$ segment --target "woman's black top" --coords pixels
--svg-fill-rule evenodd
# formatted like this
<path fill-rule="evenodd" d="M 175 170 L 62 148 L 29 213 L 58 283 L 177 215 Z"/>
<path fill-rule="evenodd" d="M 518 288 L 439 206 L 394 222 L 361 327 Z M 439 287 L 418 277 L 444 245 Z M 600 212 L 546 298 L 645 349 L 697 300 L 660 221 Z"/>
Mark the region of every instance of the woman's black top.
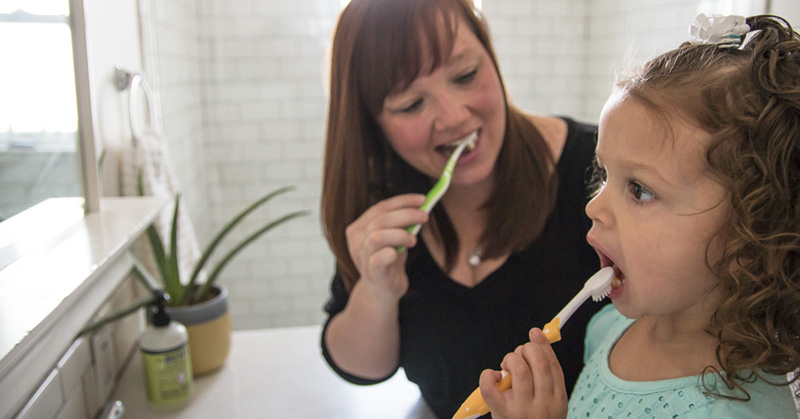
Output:
<path fill-rule="evenodd" d="M 408 261 L 409 290 L 400 301 L 399 316 L 401 340 L 399 367 L 403 368 L 409 380 L 417 384 L 425 401 L 440 418 L 451 418 L 469 394 L 477 388 L 480 374 L 485 368 L 498 369 L 505 355 L 528 341 L 528 331 L 533 327 L 543 327 L 579 292 L 587 279 L 599 269 L 598 255 L 584 240 L 591 223 L 584 211 L 589 195 L 587 185 L 596 142 L 597 127 L 566 119 L 569 127 L 567 139 L 557 166 L 559 181 L 556 207 L 551 215 L 541 236 L 523 251 L 510 256 L 504 264 L 473 288 L 464 287 L 450 279 L 434 261 L 423 241 L 419 240 L 415 253 Z M 606 301 L 595 303 L 589 300 L 572 316 L 562 330 L 562 341 L 552 344 L 563 370 L 569 393 L 583 366 L 583 341 L 588 320 Z M 332 295 L 325 308 L 330 320 L 346 306 L 349 297 L 338 273 L 333 279 L 331 287 Z M 338 368 L 331 358 L 323 337 L 322 349 L 327 362 L 343 378 L 356 384 L 372 384 L 386 380 L 368 380 L 350 375 Z"/>

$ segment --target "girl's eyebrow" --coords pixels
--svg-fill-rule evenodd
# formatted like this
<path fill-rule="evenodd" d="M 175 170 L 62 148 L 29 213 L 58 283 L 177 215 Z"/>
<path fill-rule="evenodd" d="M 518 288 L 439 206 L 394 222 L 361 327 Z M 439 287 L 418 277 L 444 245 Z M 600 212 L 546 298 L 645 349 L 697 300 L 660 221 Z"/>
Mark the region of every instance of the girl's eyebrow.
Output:
<path fill-rule="evenodd" d="M 618 162 L 618 164 L 621 168 L 627 171 L 634 171 L 645 172 L 655 177 L 658 181 L 662 182 L 667 185 L 671 186 L 675 186 L 663 176 L 660 172 L 649 165 L 636 162 L 629 160 L 623 159 Z"/>

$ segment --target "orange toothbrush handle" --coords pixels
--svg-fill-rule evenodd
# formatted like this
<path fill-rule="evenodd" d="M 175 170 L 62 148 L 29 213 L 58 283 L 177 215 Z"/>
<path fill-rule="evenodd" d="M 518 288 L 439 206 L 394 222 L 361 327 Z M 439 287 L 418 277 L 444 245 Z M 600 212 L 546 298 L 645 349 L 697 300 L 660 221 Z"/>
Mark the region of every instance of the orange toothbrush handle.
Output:
<path fill-rule="evenodd" d="M 483 399 L 479 387 L 470 394 L 470 395 L 461 406 L 452 419 L 474 419 L 489 413 L 490 410 Z M 546 324 L 542 330 L 549 342 L 553 343 L 561 340 L 560 327 L 560 319 L 557 317 L 550 322 Z M 502 392 L 511 388 L 511 375 L 503 370 L 503 377 L 497 384 L 498 389 Z"/>
<path fill-rule="evenodd" d="M 477 418 L 486 414 L 490 411 L 481 395 L 480 388 L 476 388 L 465 401 L 453 417 L 453 419 L 470 419 Z M 497 384 L 498 389 L 502 392 L 511 388 L 511 375 L 503 370 L 503 377 Z"/>
<path fill-rule="evenodd" d="M 550 343 L 554 343 L 561 340 L 560 327 L 560 321 L 559 317 L 555 317 L 552 321 L 546 324 L 542 330 L 547 339 Z"/>

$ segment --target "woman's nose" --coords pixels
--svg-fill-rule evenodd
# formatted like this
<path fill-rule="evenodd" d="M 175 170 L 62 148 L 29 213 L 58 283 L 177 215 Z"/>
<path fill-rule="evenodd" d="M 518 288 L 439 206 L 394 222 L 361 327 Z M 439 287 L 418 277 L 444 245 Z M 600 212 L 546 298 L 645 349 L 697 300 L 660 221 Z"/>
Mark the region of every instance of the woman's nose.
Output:
<path fill-rule="evenodd" d="M 440 129 L 447 129 L 459 125 L 469 118 L 470 113 L 468 107 L 463 99 L 457 93 L 443 92 L 437 96 L 437 113 L 435 121 L 435 128 Z"/>

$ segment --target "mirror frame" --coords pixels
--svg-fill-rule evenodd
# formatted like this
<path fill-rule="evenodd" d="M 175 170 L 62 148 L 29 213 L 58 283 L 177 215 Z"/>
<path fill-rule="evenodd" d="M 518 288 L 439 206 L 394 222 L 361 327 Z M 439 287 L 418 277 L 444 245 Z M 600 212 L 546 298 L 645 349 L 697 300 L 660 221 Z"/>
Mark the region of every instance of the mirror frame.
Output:
<path fill-rule="evenodd" d="M 90 71 L 88 39 L 85 15 L 85 0 L 69 0 L 71 36 L 72 40 L 76 95 L 78 119 L 78 138 L 80 154 L 81 179 L 84 201 L 84 213 L 99 211 L 101 193 L 99 179 L 98 157 L 96 151 L 96 140 L 97 136 L 95 130 Z"/>

